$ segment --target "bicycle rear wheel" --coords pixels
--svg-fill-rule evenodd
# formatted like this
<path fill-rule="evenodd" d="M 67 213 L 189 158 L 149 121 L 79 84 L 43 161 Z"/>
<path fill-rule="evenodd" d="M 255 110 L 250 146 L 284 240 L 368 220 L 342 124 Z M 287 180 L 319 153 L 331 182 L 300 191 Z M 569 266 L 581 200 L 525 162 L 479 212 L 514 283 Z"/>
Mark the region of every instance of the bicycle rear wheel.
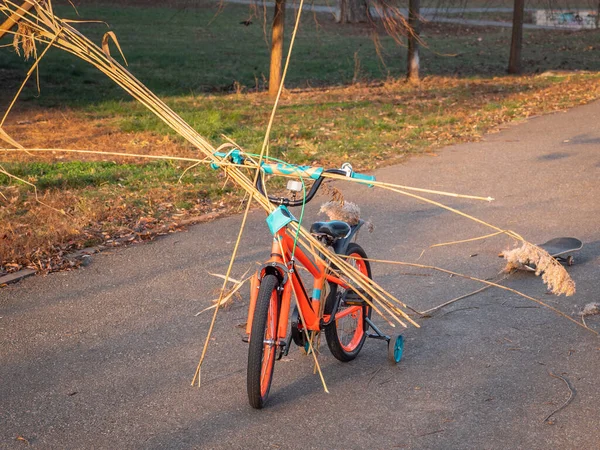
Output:
<path fill-rule="evenodd" d="M 331 314 L 337 299 L 340 303 L 336 316 L 341 316 L 348 308 L 353 308 L 353 312 L 331 322 L 325 329 L 325 334 L 328 346 L 334 357 L 343 362 L 348 362 L 356 358 L 366 339 L 367 326 L 365 318 L 371 316 L 371 307 L 365 304 L 357 307 L 344 304 L 341 300 L 346 290 L 337 284 L 330 283 L 331 291 L 326 301 L 325 314 Z M 371 269 L 365 252 L 360 245 L 351 242 L 345 254 L 351 257 L 346 261 L 371 279 Z M 350 284 L 349 289 L 353 290 L 352 283 L 347 280 Z"/>
<path fill-rule="evenodd" d="M 268 397 L 272 380 L 277 347 L 277 331 L 281 296 L 280 295 L 278 278 L 272 274 L 266 274 L 261 282 L 255 308 L 249 344 L 247 374 L 247 389 L 250 406 L 260 410 L 264 405 Z"/>

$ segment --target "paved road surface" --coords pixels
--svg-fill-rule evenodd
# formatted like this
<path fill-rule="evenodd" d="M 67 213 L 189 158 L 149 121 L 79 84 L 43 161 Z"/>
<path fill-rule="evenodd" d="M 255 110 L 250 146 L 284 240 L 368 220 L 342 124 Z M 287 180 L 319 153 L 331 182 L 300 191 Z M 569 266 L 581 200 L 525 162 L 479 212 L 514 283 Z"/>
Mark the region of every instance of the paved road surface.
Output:
<path fill-rule="evenodd" d="M 0 291 L 0 448 L 25 448 L 18 436 L 26 437 L 32 448 L 162 448 L 495 449 L 598 449 L 600 400 L 600 339 L 537 305 L 505 291 L 487 290 L 420 321 L 422 329 L 408 329 L 405 358 L 397 367 L 389 366 L 382 342 L 368 342 L 357 361 L 340 364 L 325 350 L 321 361 L 331 394 L 324 394 L 310 360 L 294 349 L 287 361 L 277 363 L 269 407 L 259 412 L 247 405 L 245 386 L 246 345 L 239 340 L 247 303 L 239 303 L 221 315 L 203 374 L 203 389 L 189 387 L 210 317 L 193 315 L 209 304 L 221 282 L 206 272 L 224 273 L 240 217 L 230 217 L 146 244 L 104 253 L 82 270 L 31 278 Z M 600 237 L 600 102 L 569 111 L 535 119 L 487 137 L 484 142 L 448 147 L 435 156 L 414 157 L 404 164 L 377 171 L 379 180 L 495 197 L 491 204 L 451 199 L 445 202 L 503 227 L 509 227 L 538 243 L 560 235 L 581 237 L 585 244 L 570 272 L 577 283 L 578 293 L 570 298 L 548 296 L 540 281 L 528 272 L 512 276 L 506 284 L 547 301 L 568 314 L 575 314 L 588 302 L 599 301 Z M 489 230 L 424 203 L 358 186 L 342 186 L 347 199 L 357 201 L 376 227 L 372 234 L 364 233 L 359 239 L 371 256 L 414 262 L 427 245 L 485 234 Z M 384 286 L 416 307 L 424 309 L 479 287 L 473 283 L 416 269 L 376 266 L 374 275 Z M 503 265 L 496 253 L 510 244 L 504 237 L 427 251 L 420 261 L 483 277 L 494 277 Z M 236 275 L 268 256 L 268 240 L 263 214 L 254 212 L 251 217 Z M 568 379 L 576 393 L 573 402 L 545 423 L 543 419 L 566 401 L 571 393 L 563 381 L 549 375 L 549 371 Z M 600 331 L 600 319 L 591 317 L 587 322 Z M 313 219 L 318 199 L 308 214 Z"/>

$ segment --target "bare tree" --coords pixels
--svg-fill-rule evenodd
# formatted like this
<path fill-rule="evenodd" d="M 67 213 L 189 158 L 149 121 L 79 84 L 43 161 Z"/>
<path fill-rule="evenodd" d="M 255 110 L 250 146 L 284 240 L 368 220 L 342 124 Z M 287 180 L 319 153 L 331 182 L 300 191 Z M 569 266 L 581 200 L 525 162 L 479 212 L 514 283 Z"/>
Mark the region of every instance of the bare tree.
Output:
<path fill-rule="evenodd" d="M 272 34 L 270 60 L 269 91 L 269 96 L 272 98 L 276 98 L 282 78 L 282 66 L 284 35 L 285 9 L 285 0 L 276 0 L 272 28 Z"/>
<path fill-rule="evenodd" d="M 420 14 L 420 0 L 409 0 L 409 8 L 408 23 L 409 27 L 408 34 L 407 72 L 407 81 L 415 84 L 419 82 L 419 69 L 420 65 L 419 52 Z"/>
<path fill-rule="evenodd" d="M 407 79 L 412 82 L 419 82 L 419 64 L 420 0 L 409 0 L 409 21 L 406 20 L 398 6 L 397 0 L 338 0 L 339 10 L 337 22 L 343 24 L 369 22 L 375 27 L 382 25 L 385 30 L 398 44 L 403 45 L 404 38 L 408 36 L 408 44 Z M 282 76 L 282 65 L 284 41 L 285 0 L 275 0 L 275 6 L 272 25 L 269 82 L 269 94 L 272 98 L 276 97 Z M 375 10 L 374 17 L 371 17 L 370 6 Z"/>
<path fill-rule="evenodd" d="M 339 10 L 339 16 L 337 22 L 340 23 L 359 23 L 366 22 L 369 18 L 369 12 L 367 0 L 338 0 Z"/>
<path fill-rule="evenodd" d="M 524 0 L 514 0 L 512 35 L 508 69 L 508 73 L 513 74 L 517 74 L 521 72 L 521 55 L 523 31 L 524 13 Z"/>

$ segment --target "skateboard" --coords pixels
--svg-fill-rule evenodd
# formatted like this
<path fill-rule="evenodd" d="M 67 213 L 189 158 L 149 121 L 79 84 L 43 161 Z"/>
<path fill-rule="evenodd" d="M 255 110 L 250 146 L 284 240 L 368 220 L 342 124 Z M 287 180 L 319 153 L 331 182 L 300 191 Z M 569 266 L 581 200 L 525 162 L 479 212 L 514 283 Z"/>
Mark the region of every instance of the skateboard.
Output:
<path fill-rule="evenodd" d="M 570 253 L 580 250 L 584 244 L 578 239 L 570 237 L 558 237 L 550 240 L 538 246 L 548 252 L 553 257 L 560 262 L 569 266 L 573 265 L 575 261 L 573 257 Z M 528 270 L 535 271 L 535 266 L 532 264 L 526 264 L 524 267 Z"/>

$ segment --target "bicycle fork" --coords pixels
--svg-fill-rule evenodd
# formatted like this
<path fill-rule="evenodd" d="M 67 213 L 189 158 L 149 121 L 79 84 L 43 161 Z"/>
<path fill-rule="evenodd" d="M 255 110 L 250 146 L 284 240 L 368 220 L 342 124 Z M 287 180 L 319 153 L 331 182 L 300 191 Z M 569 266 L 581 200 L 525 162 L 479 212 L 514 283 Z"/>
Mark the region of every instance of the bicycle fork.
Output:
<path fill-rule="evenodd" d="M 252 276 L 250 284 L 251 294 L 246 327 L 247 343 L 251 337 L 251 332 L 255 309 L 262 278 L 267 274 L 274 274 L 279 278 L 280 282 L 278 289 L 278 307 L 277 320 L 277 339 L 264 342 L 268 345 L 277 345 L 282 348 L 289 347 L 286 343 L 287 332 L 292 290 L 292 284 L 290 278 L 290 270 L 284 265 L 279 242 L 280 236 L 276 235 L 273 240 L 271 252 L 271 259 L 266 263 Z"/>

